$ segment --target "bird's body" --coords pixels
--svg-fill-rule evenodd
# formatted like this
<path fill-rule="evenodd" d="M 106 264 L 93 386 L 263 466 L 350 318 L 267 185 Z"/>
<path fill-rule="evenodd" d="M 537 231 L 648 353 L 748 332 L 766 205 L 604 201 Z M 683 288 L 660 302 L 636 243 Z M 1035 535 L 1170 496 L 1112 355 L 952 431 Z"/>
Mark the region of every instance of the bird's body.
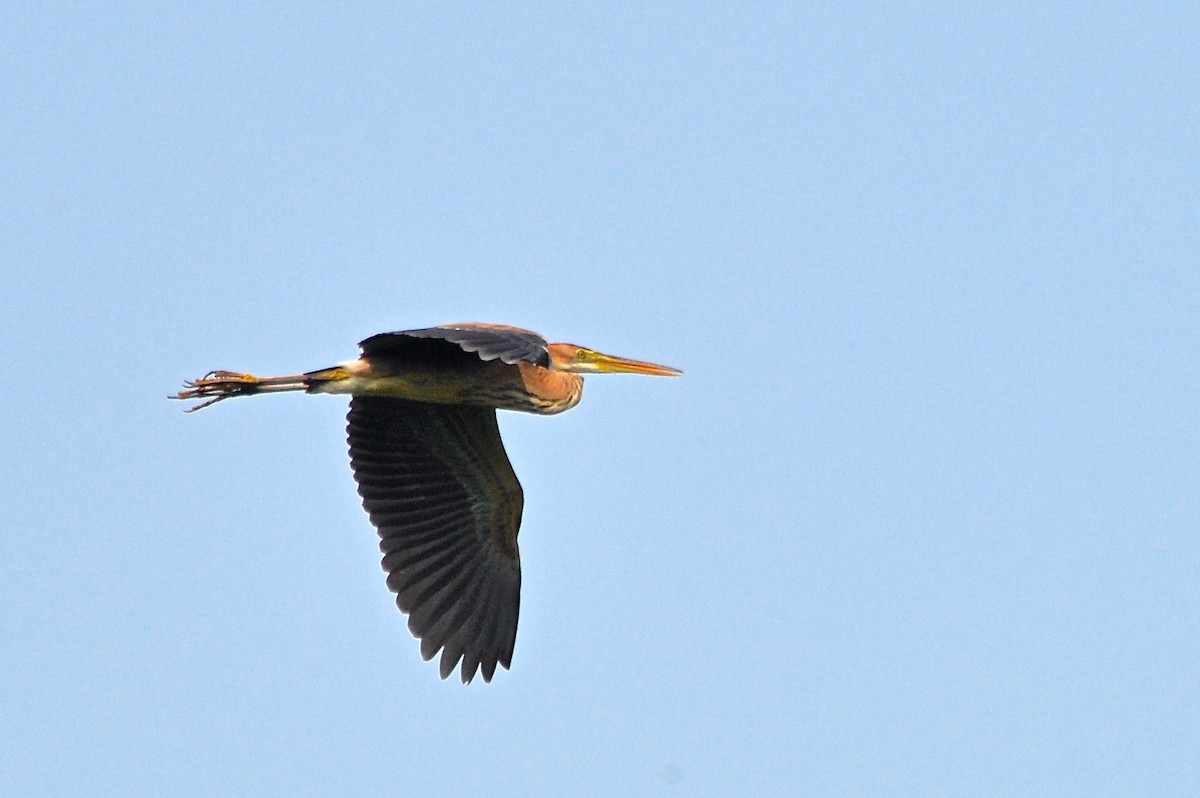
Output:
<path fill-rule="evenodd" d="M 553 369 L 552 346 L 532 332 L 498 325 L 457 325 L 450 327 L 375 335 L 362 342 L 363 357 L 342 366 L 350 376 L 314 386 L 313 392 L 348 393 L 355 395 L 378 395 L 429 403 L 479 406 L 544 414 L 558 413 L 574 407 L 582 396 L 583 379 L 579 374 Z M 468 349 L 464 346 L 479 346 L 486 341 L 493 342 L 495 348 Z"/>
<path fill-rule="evenodd" d="M 175 398 L 204 400 L 192 410 L 235 396 L 290 391 L 352 395 L 347 429 L 351 463 L 365 509 L 379 533 L 388 582 L 427 660 L 442 649 L 441 674 L 444 679 L 462 659 L 462 681 L 469 682 L 478 668 L 489 682 L 497 665 L 510 666 L 519 606 L 520 570 L 517 540 L 524 494 L 504 451 L 496 420 L 496 408 L 551 415 L 572 408 L 580 401 L 584 373 L 618 372 L 667 375 L 680 373 L 668 367 L 610 356 L 570 344 L 550 344 L 537 334 L 514 327 L 469 323 L 375 335 L 361 342 L 362 356 L 337 366 L 297 375 L 264 378 L 220 370 L 188 384 Z"/>

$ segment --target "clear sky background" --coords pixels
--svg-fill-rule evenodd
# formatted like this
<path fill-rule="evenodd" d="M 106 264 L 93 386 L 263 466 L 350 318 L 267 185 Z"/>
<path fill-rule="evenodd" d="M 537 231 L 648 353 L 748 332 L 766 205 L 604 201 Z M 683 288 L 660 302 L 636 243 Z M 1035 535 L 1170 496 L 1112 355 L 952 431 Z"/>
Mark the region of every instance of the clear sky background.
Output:
<path fill-rule="evenodd" d="M 1200 366 L 1200 13 L 1194 3 L 964 4 L 608 4 L 580 10 L 555 3 L 306 5 L 8 4 L 0 13 L 0 404 L 5 422 L 0 467 L 0 794 L 117 796 L 442 795 L 541 796 L 935 795 L 1196 795 L 1200 790 Z M 374 534 L 357 501 L 344 447 L 345 398 L 285 396 L 230 402 L 189 417 L 165 396 L 212 367 L 271 373 L 319 368 L 356 355 L 356 341 L 377 332 L 463 320 L 506 322 L 598 349 L 681 367 L 684 378 L 591 377 L 581 407 L 552 419 L 505 413 L 500 425 L 526 492 L 523 604 L 513 670 L 465 687 L 423 662 L 384 584 Z"/>

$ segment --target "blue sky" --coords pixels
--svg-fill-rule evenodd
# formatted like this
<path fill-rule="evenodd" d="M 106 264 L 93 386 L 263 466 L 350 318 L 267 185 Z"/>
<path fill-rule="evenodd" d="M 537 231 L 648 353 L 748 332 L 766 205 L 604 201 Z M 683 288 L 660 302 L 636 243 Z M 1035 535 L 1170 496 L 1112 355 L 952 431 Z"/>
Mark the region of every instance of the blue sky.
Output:
<path fill-rule="evenodd" d="M 23 5 L 0 10 L 0 238 L 4 435 L 0 480 L 0 793 L 18 795 L 1016 795 L 1195 795 L 1200 789 L 1200 499 L 1197 342 L 1200 338 L 1199 14 L 1192 4 L 635 5 L 582 9 L 535 3 L 483 9 L 454 4 L 157 6 L 112 3 Z M 385 587 L 373 533 L 357 502 L 344 448 L 344 398 L 263 396 L 187 416 L 165 396 L 210 368 L 289 373 L 349 359 L 368 334 L 461 320 L 517 323 L 558 339 L 683 368 L 683 379 L 589 378 L 581 407 L 553 419 L 504 414 L 501 430 L 526 492 L 523 604 L 513 670 L 463 688 L 424 663 Z"/>

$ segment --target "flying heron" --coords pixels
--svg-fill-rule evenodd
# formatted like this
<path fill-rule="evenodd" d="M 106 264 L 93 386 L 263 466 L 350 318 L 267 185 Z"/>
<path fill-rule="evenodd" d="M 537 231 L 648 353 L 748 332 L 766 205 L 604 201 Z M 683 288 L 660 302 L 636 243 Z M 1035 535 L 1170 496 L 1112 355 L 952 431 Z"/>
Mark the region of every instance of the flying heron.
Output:
<path fill-rule="evenodd" d="M 518 620 L 520 571 L 517 537 L 523 510 L 523 491 L 504 449 L 497 424 L 496 408 L 549 415 L 569 410 L 580 401 L 585 373 L 625 373 L 670 376 L 682 373 L 670 367 L 608 355 L 572 344 L 548 342 L 535 332 L 504 325 L 465 323 L 373 335 L 360 343 L 361 357 L 330 368 L 287 376 L 264 377 L 218 370 L 191 381 L 172 399 L 201 400 L 190 412 L 231 397 L 291 391 L 351 395 L 347 429 L 351 465 L 364 508 L 378 533 L 387 583 L 428 661 L 441 649 L 440 675 L 445 680 L 461 660 L 461 679 L 467 684 L 480 669 L 485 682 L 490 681 L 498 664 L 510 668 Z"/>

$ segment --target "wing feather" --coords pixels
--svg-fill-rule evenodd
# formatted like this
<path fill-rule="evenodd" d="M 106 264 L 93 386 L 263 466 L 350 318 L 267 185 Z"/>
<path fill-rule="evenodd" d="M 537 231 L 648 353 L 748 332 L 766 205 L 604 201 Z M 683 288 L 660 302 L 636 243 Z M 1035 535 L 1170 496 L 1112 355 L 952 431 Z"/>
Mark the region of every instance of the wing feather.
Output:
<path fill-rule="evenodd" d="M 348 417 L 348 434 L 351 462 L 364 507 L 377 530 L 388 587 L 397 594 L 397 604 L 409 617 L 409 628 L 421 641 L 422 656 L 428 660 L 442 648 L 440 671 L 444 679 L 462 659 L 461 679 L 468 683 L 479 669 L 489 682 L 498 665 L 509 668 L 519 612 L 520 568 L 516 541 L 523 505 L 523 493 L 502 446 L 494 410 L 490 408 L 419 403 L 387 397 L 353 396 Z"/>
<path fill-rule="evenodd" d="M 511 365 L 524 361 L 548 368 L 550 364 L 547 342 L 542 336 L 531 331 L 509 326 L 472 323 L 462 323 L 428 328 L 377 334 L 359 342 L 364 355 L 397 354 L 406 349 L 416 349 L 418 341 L 443 341 L 455 345 L 464 352 L 475 353 L 483 361 L 498 360 Z"/>

